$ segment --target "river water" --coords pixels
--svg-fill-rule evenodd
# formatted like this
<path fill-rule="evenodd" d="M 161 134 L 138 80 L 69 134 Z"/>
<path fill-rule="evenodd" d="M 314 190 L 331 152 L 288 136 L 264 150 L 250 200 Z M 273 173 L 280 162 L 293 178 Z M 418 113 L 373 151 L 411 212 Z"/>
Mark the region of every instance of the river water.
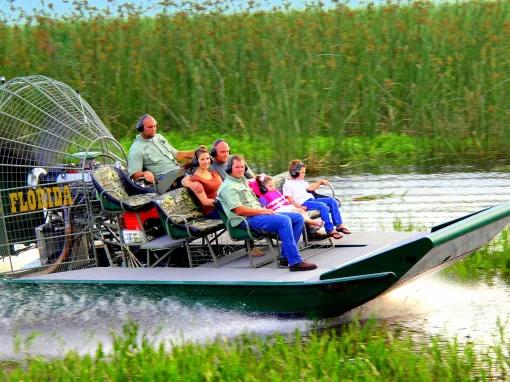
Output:
<path fill-rule="evenodd" d="M 305 330 L 317 327 L 317 322 L 304 319 L 251 315 L 243 313 L 213 309 L 195 302 L 191 303 L 159 294 L 141 294 L 137 287 L 0 285 L 0 359 L 20 359 L 28 355 L 61 356 L 71 349 L 85 354 L 93 352 L 100 341 L 107 351 L 111 346 L 111 333 L 120 331 L 123 324 L 133 321 L 139 324 L 141 330 L 154 340 L 178 343 L 185 341 L 204 341 L 218 337 L 230 338 L 247 331 L 264 335 L 276 332 L 289 333 L 296 329 Z M 431 174 L 351 175 L 329 177 L 336 193 L 343 201 L 342 214 L 349 227 L 355 230 L 392 230 L 397 218 L 401 227 L 425 228 L 510 199 L 510 174 L 498 172 L 451 172 Z M 450 280 L 439 272 L 424 277 L 380 297 L 342 316 L 318 322 L 321 327 L 332 327 L 351 320 L 354 315 L 363 318 L 372 317 L 387 324 L 426 336 L 438 335 L 490 345 L 498 331 L 498 319 L 504 324 L 510 316 L 510 287 L 498 279 L 490 285 L 475 283 L 461 283 Z"/>

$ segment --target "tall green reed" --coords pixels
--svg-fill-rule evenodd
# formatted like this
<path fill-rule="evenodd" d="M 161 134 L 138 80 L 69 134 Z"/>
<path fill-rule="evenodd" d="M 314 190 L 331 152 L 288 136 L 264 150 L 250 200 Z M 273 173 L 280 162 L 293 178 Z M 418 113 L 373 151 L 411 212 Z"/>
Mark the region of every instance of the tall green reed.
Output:
<path fill-rule="evenodd" d="M 315 167 L 361 161 L 420 163 L 458 163 L 505 159 L 507 155 L 510 98 L 507 89 L 510 55 L 506 42 L 510 36 L 509 2 L 488 3 L 436 4 L 417 2 L 406 5 L 391 4 L 354 9 L 341 5 L 334 9 L 311 7 L 303 11 L 279 9 L 271 12 L 251 11 L 235 13 L 222 12 L 220 1 L 213 12 L 190 10 L 174 13 L 164 12 L 150 17 L 135 9 L 124 10 L 121 17 L 113 17 L 104 12 L 85 13 L 87 2 L 79 2 L 74 16 L 58 19 L 42 15 L 15 25 L 0 23 L 0 66 L 7 77 L 34 74 L 44 74 L 66 82 L 80 90 L 117 137 L 134 136 L 132 126 L 138 115 L 149 111 L 159 119 L 163 132 L 174 130 L 185 136 L 193 147 L 205 136 L 233 136 L 244 143 L 235 150 L 248 154 L 253 161 L 266 168 L 278 160 L 280 171 L 292 157 L 307 157 Z"/>

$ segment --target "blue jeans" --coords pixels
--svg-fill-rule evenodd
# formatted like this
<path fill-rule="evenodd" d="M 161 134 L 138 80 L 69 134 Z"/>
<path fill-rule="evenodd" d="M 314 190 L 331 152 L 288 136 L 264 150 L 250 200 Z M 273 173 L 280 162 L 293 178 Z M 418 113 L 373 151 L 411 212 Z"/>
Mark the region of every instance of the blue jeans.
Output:
<path fill-rule="evenodd" d="M 328 197 L 320 197 L 322 198 L 312 199 L 314 198 L 309 199 L 301 204 L 309 210 L 319 210 L 321 219 L 324 221 L 324 227 L 327 233 L 332 232 L 337 225 L 342 224 L 342 219 L 339 210 L 338 202 L 334 198 Z"/>
<path fill-rule="evenodd" d="M 302 261 L 297 244 L 304 228 L 304 218 L 300 213 L 290 212 L 284 212 L 271 215 L 259 215 L 247 217 L 247 219 L 250 229 L 258 229 L 273 233 L 278 233 L 280 239 L 282 243 L 282 255 L 287 258 L 289 266 L 300 263 Z"/>
<path fill-rule="evenodd" d="M 205 215 L 206 218 L 211 219 L 221 219 L 221 217 L 217 208 L 213 208 L 215 209 Z"/>

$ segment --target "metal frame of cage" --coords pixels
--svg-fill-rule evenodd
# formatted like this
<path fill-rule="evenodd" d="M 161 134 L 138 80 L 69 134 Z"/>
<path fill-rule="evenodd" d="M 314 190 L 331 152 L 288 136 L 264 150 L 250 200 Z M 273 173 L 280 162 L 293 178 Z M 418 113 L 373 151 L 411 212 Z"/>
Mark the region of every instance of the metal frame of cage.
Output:
<path fill-rule="evenodd" d="M 86 101 L 67 85 L 43 76 L 28 76 L 14 79 L 0 85 L 0 274 L 15 277 L 26 274 L 45 273 L 97 265 L 96 247 L 95 243 L 98 226 L 91 217 L 96 216 L 95 191 L 87 173 L 95 155 L 104 157 L 108 162 L 126 165 L 126 154 Z M 25 263 L 19 259 L 34 257 L 33 263 Z"/>

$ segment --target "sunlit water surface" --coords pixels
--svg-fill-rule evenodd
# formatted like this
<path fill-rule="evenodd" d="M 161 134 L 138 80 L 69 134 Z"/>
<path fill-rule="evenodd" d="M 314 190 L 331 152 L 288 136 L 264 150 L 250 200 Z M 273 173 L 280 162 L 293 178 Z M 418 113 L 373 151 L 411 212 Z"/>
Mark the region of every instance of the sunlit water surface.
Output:
<path fill-rule="evenodd" d="M 141 330 L 154 340 L 177 343 L 184 341 L 204 341 L 219 337 L 231 338 L 247 331 L 264 335 L 276 332 L 289 333 L 296 329 L 305 330 L 318 326 L 316 322 L 304 319 L 253 315 L 217 309 L 168 297 L 160 293 L 140 293 L 139 287 L 0 285 L 0 359 L 19 359 L 27 355 L 60 356 L 72 349 L 81 353 L 93 352 L 100 341 L 107 350 L 112 344 L 111 332 L 119 333 L 124 323 L 131 321 L 138 323 Z M 329 177 L 337 194 L 343 201 L 342 216 L 352 230 L 392 230 L 395 219 L 400 219 L 401 225 L 427 229 L 437 224 L 510 199 L 510 174 L 495 172 L 386 175 L 360 175 Z M 497 321 L 506 322 L 510 312 L 510 287 L 497 280 L 493 285 L 456 283 L 438 274 L 431 274 L 390 292 L 341 317 L 320 321 L 319 326 L 328 327 L 344 323 L 356 315 L 362 318 L 373 317 L 388 324 L 427 336 L 437 334 L 490 345 L 498 331 Z"/>

